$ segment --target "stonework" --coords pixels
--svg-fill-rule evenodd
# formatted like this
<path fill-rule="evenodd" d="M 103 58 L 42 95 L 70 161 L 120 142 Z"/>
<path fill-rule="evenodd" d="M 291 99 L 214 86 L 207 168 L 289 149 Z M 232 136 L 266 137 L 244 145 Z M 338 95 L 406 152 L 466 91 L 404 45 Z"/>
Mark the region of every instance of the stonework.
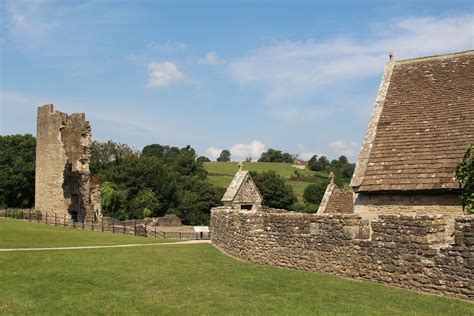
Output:
<path fill-rule="evenodd" d="M 231 256 L 253 262 L 303 270 L 325 272 L 357 279 L 369 280 L 404 288 L 474 300 L 474 218 L 470 216 L 459 216 L 454 220 L 438 215 L 379 215 L 376 219 L 369 220 L 353 214 L 318 215 L 268 210 L 254 211 L 235 210 L 230 207 L 218 207 L 211 210 L 211 237 L 212 243 Z M 454 222 L 454 239 L 452 243 L 447 242 L 446 229 L 449 220 Z"/>
<path fill-rule="evenodd" d="M 222 199 L 222 201 L 226 206 L 230 206 L 237 209 L 251 209 L 255 210 L 261 208 L 262 198 L 259 192 L 257 187 L 253 181 L 248 171 L 239 170 L 234 177 L 234 178 L 229 186 Z"/>
<path fill-rule="evenodd" d="M 36 154 L 35 201 L 35 208 L 42 212 L 49 212 L 80 221 L 90 220 L 94 217 L 94 213 L 99 214 L 101 209 L 97 205 L 98 189 L 92 190 L 91 179 L 89 168 L 91 137 L 91 129 L 88 121 L 86 121 L 84 113 L 76 113 L 69 115 L 58 111 L 54 112 L 53 105 L 49 104 L 38 108 L 37 123 Z M 95 203 L 91 202 L 95 196 Z"/>

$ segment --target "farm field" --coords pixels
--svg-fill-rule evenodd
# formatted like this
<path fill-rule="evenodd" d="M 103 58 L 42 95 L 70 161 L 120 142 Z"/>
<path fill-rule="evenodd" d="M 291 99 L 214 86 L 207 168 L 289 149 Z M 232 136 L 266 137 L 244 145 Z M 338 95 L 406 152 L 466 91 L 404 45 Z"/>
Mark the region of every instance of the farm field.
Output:
<path fill-rule="evenodd" d="M 299 169 L 288 163 L 276 163 L 254 162 L 245 162 L 242 169 L 246 170 L 258 172 L 273 170 L 286 179 L 287 183 L 291 185 L 299 200 L 302 201 L 302 198 L 304 190 L 310 183 L 314 183 L 315 179 L 328 180 L 328 174 L 323 172 L 316 172 L 305 169 Z M 221 187 L 227 188 L 239 167 L 237 162 L 207 162 L 203 165 L 208 172 L 211 183 Z M 290 177 L 295 174 L 295 170 L 302 176 L 302 180 L 292 179 Z"/>
<path fill-rule="evenodd" d="M 237 261 L 223 254 L 210 244 L 180 245 L 167 245 L 147 247 L 82 250 L 56 250 L 36 252 L 18 252 L 0 253 L 0 314 L 125 314 L 196 315 L 208 314 L 215 315 L 304 315 L 327 314 L 377 315 L 473 315 L 474 305 L 464 301 L 401 290 L 369 282 L 353 281 L 334 276 L 267 266 Z M 77 240 L 88 239 L 88 244 L 96 238 L 96 244 L 133 243 L 142 243 L 146 238 L 119 236 L 0 219 L 0 238 L 1 248 L 11 248 L 28 245 L 38 247 L 56 245 L 78 245 Z M 28 232 L 34 225 L 36 240 Z"/>

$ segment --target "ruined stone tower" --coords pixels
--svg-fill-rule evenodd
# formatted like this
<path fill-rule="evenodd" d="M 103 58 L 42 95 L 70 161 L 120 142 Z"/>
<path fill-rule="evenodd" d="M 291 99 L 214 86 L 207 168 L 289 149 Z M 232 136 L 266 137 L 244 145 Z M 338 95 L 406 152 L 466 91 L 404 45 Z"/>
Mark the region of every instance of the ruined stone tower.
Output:
<path fill-rule="evenodd" d="M 59 216 L 80 221 L 91 220 L 94 216 L 94 207 L 91 200 L 91 177 L 89 168 L 91 137 L 91 129 L 88 121 L 86 121 L 84 113 L 75 113 L 71 115 L 53 110 L 53 105 L 49 104 L 38 107 L 37 120 L 35 199 L 35 207 L 37 211 L 55 213 Z"/>

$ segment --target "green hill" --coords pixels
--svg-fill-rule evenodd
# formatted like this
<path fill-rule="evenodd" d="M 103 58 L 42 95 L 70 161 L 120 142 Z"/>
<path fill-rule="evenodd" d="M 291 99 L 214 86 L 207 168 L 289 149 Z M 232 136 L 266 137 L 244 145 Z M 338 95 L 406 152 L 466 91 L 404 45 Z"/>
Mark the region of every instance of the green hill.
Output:
<path fill-rule="evenodd" d="M 299 169 L 291 164 L 285 163 L 248 162 L 243 163 L 243 169 L 246 170 L 258 172 L 273 170 L 286 179 L 287 183 L 291 185 L 299 200 L 302 200 L 304 190 L 309 184 L 328 179 L 328 174 L 324 172 L 316 172 L 305 169 Z M 221 187 L 227 188 L 236 172 L 238 171 L 238 162 L 207 162 L 203 165 L 208 172 L 211 183 Z"/>

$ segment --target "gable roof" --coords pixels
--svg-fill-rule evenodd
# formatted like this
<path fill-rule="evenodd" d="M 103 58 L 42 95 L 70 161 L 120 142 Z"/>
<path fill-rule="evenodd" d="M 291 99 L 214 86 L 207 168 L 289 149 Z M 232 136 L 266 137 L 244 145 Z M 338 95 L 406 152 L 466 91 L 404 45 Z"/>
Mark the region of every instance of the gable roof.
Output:
<path fill-rule="evenodd" d="M 235 175 L 231 183 L 227 189 L 221 201 L 224 202 L 231 202 L 235 200 L 241 189 L 243 184 L 248 181 L 252 187 L 252 188 L 256 193 L 261 203 L 262 198 L 255 184 L 248 171 L 244 170 L 239 170 Z"/>
<path fill-rule="evenodd" d="M 454 176 L 453 172 L 457 163 L 462 157 L 468 143 L 474 143 L 474 50 L 464 52 L 387 63 L 372 115 L 351 184 L 355 192 L 370 191 L 407 191 L 430 190 L 452 190 L 459 189 L 459 185 Z"/>

